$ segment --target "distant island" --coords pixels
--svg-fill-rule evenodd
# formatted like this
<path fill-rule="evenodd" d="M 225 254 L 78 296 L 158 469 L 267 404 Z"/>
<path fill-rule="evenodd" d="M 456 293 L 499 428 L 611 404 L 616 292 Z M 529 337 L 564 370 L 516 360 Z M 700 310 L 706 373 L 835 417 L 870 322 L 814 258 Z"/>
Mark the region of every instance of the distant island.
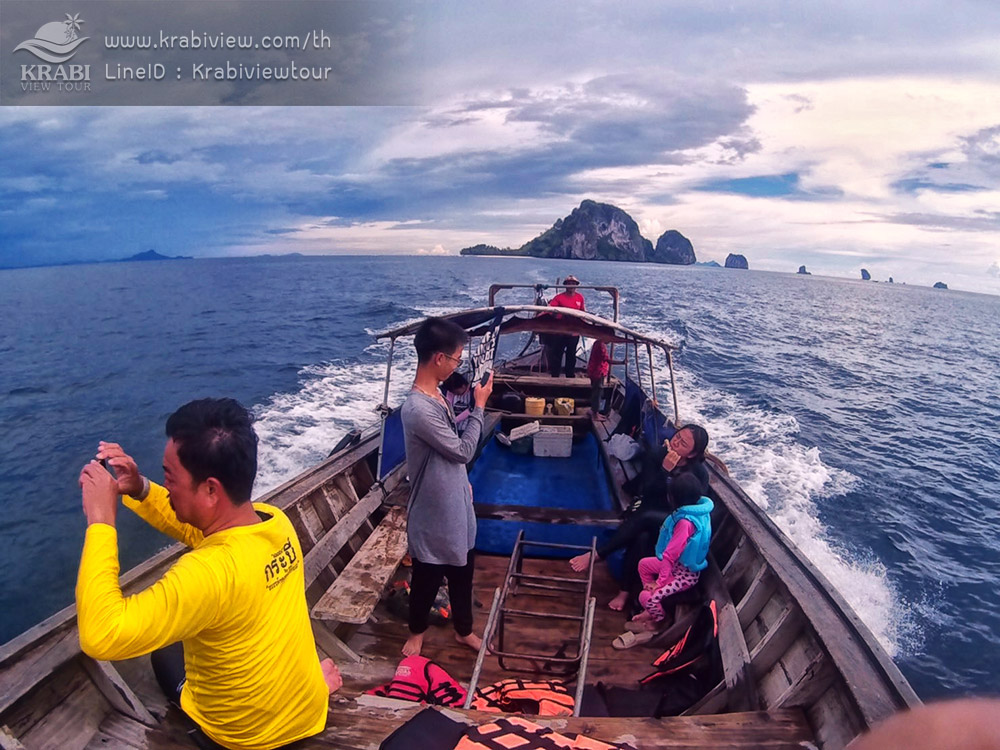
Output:
<path fill-rule="evenodd" d="M 192 260 L 193 256 L 169 256 L 163 255 L 152 249 L 118 260 L 104 261 L 108 262 L 152 261 L 173 260 Z"/>
<path fill-rule="evenodd" d="M 741 254 L 734 254 L 730 253 L 726 258 L 724 267 L 736 269 L 748 270 L 749 266 L 746 257 Z"/>
<path fill-rule="evenodd" d="M 799 270 L 798 268 L 797 274 L 804 275 L 811 275 L 811 273 L 807 271 L 806 266 L 804 265 L 800 265 Z"/>
<path fill-rule="evenodd" d="M 939 282 L 934 283 L 933 288 L 938 289 L 943 289 L 947 290 L 948 288 L 947 284 L 939 281 Z"/>
<path fill-rule="evenodd" d="M 706 265 L 718 267 L 717 263 L 698 264 L 692 242 L 675 229 L 668 230 L 659 237 L 655 245 L 641 235 L 637 224 L 628 213 L 614 205 L 585 200 L 569 216 L 557 220 L 551 228 L 518 248 L 502 248 L 486 244 L 463 248 L 459 254 L 465 256 L 518 256 L 583 260 L 604 260 L 682 265 Z"/>

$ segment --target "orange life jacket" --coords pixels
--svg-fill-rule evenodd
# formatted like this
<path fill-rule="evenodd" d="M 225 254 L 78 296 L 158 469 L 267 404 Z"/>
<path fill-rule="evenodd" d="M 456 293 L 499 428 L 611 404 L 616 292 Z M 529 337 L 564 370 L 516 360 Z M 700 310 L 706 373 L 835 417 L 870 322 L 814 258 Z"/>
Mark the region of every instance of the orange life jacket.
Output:
<path fill-rule="evenodd" d="M 573 738 L 561 734 L 520 717 L 506 717 L 488 724 L 471 728 L 453 750 L 622 750 L 619 746 L 614 745 L 580 735 Z"/>
<path fill-rule="evenodd" d="M 572 716 L 575 703 L 574 698 L 562 682 L 554 681 L 530 681 L 517 678 L 509 678 L 477 690 L 471 707 L 478 710 L 497 712 L 530 713 L 542 716 Z"/>

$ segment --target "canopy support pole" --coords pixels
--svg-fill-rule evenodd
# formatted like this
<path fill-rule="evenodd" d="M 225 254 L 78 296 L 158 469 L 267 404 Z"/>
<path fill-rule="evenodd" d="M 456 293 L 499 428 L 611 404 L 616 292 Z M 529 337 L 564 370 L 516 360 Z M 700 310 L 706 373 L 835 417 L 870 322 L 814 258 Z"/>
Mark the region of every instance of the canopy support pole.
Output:
<path fill-rule="evenodd" d="M 383 452 L 382 448 L 384 440 L 384 434 L 386 418 L 390 412 L 388 402 L 395 338 L 390 339 L 384 387 L 383 400 L 380 406 L 376 409 L 380 415 L 380 435 L 378 457 L 376 473 L 376 480 L 381 482 L 382 472 Z"/>
<path fill-rule="evenodd" d="M 679 411 L 676 384 L 671 352 L 668 347 L 664 347 L 670 374 L 674 411 L 674 422 L 675 426 L 680 427 Z"/>
<path fill-rule="evenodd" d="M 654 369 L 654 364 L 651 344 L 647 341 L 646 346 L 650 371 L 651 391 L 651 395 L 654 405 L 658 406 L 658 401 L 656 391 Z"/>

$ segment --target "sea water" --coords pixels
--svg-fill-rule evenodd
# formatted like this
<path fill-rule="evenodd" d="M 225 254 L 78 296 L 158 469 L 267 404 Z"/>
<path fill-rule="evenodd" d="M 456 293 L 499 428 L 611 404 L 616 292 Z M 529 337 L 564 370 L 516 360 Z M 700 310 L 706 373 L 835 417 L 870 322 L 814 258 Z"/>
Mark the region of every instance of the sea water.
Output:
<path fill-rule="evenodd" d="M 101 439 L 119 441 L 153 479 L 161 479 L 164 419 L 181 403 L 204 396 L 233 396 L 254 409 L 261 442 L 257 495 L 322 459 L 349 428 L 371 424 L 382 395 L 387 345 L 372 334 L 408 319 L 484 304 L 490 282 L 545 283 L 572 272 L 585 283 L 620 286 L 623 323 L 673 342 L 681 418 L 706 425 L 717 453 L 748 493 L 844 595 L 925 699 L 958 692 L 995 691 L 1000 670 L 1000 472 L 1000 406 L 998 400 L 1000 297 L 819 277 L 703 268 L 526 259 L 399 257 L 223 259 L 76 266 L 0 271 L 0 625 L 1 643 L 71 602 L 85 525 L 76 478 Z M 124 510 L 118 518 L 123 569 L 135 565 L 167 542 Z M 398 403 L 413 377 L 414 357 L 406 343 L 396 349 L 390 401 Z M 658 353 L 653 373 L 661 406 L 670 406 L 669 370 Z M 610 303 L 587 291 L 588 308 L 610 316 Z M 526 302 L 510 294 L 499 301 Z"/>

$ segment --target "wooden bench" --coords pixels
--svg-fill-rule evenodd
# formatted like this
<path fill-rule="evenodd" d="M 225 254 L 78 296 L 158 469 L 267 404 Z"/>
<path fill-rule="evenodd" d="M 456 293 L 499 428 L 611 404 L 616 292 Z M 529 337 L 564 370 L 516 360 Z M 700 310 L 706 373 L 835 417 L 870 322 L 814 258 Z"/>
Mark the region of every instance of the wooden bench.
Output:
<path fill-rule="evenodd" d="M 405 556 L 407 547 L 406 520 L 406 508 L 392 507 L 334 582 L 312 609 L 313 618 L 356 624 L 366 623 L 379 601 L 383 590 Z"/>

